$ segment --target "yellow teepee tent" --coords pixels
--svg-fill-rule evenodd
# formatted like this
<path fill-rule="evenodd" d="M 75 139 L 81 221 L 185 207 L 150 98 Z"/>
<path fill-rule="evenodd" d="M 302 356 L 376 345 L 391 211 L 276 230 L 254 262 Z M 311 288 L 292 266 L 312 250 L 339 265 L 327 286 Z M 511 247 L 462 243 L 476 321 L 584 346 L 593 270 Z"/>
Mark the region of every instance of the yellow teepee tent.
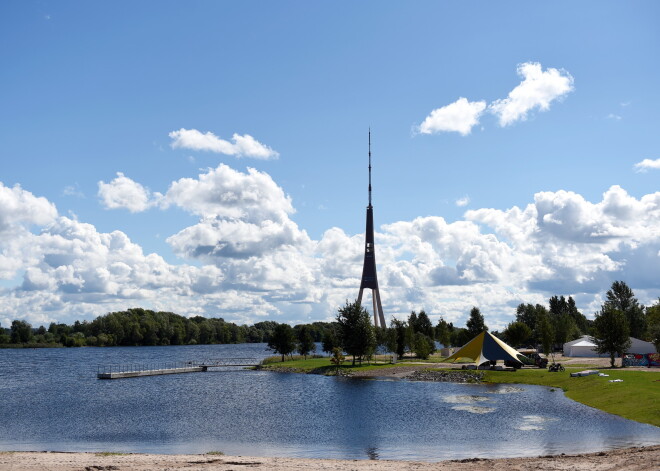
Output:
<path fill-rule="evenodd" d="M 505 343 L 488 332 L 484 331 L 476 336 L 455 353 L 443 361 L 446 362 L 454 362 L 460 359 L 467 359 L 472 361 L 479 365 L 487 361 L 506 360 L 521 362 L 526 362 L 527 358 Z"/>

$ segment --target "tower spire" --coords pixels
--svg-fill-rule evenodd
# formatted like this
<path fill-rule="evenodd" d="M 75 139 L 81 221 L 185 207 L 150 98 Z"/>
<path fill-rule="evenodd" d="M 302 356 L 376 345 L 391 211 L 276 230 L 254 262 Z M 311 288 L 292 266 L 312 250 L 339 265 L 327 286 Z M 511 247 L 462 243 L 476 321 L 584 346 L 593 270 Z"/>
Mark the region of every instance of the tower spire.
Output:
<path fill-rule="evenodd" d="M 369 164 L 368 168 L 369 178 L 368 192 L 369 196 L 368 200 L 369 202 L 369 207 L 373 206 L 372 205 L 372 195 L 371 174 L 371 168 L 372 170 L 371 161 L 371 144 L 370 133 L 370 129 L 369 127 L 368 141 L 369 147 L 368 145 L 368 150 Z"/>
<path fill-rule="evenodd" d="M 375 327 L 386 327 L 378 285 L 376 270 L 373 215 L 371 175 L 371 137 L 369 128 L 368 152 L 369 164 L 368 168 L 369 172 L 369 184 L 368 188 L 369 194 L 369 204 L 367 208 L 365 239 L 365 250 L 363 270 L 359 293 L 357 301 L 361 303 L 364 289 L 368 288 L 372 290 L 372 299 L 374 322 Z"/>

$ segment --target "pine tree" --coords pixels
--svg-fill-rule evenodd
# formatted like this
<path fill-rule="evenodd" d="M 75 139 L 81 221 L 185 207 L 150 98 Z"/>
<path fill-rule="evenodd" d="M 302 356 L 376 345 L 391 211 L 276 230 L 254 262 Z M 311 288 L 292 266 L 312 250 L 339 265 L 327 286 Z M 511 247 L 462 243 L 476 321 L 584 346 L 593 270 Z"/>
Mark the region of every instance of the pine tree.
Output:
<path fill-rule="evenodd" d="M 472 338 L 484 331 L 488 331 L 488 327 L 485 324 L 484 318 L 480 311 L 478 307 L 473 307 L 470 312 L 470 316 L 466 324 L 469 336 Z"/>
<path fill-rule="evenodd" d="M 646 332 L 646 318 L 643 307 L 634 296 L 632 289 L 623 281 L 615 281 L 612 285 L 610 290 L 606 293 L 607 299 L 606 304 L 611 308 L 622 312 L 627 320 L 629 327 L 630 336 L 637 338 L 642 338 Z"/>

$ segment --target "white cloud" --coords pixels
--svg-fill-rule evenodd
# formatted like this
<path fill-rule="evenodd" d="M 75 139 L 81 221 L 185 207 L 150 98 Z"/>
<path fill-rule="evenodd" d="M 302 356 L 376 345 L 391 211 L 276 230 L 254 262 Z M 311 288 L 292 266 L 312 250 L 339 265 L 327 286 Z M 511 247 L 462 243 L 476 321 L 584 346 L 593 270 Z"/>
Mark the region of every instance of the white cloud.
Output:
<path fill-rule="evenodd" d="M 464 136 L 470 134 L 473 127 L 479 123 L 479 118 L 485 109 L 486 105 L 485 101 L 470 102 L 465 98 L 461 97 L 455 102 L 434 110 L 426 118 L 419 127 L 419 132 L 423 134 L 430 134 L 440 132 L 457 132 Z"/>
<path fill-rule="evenodd" d="M 455 201 L 456 206 L 461 207 L 467 206 L 470 202 L 470 200 L 469 196 L 465 196 L 460 198 Z"/>
<path fill-rule="evenodd" d="M 164 197 L 164 204 L 174 204 L 191 213 L 205 217 L 219 216 L 225 218 L 237 218 L 258 221 L 265 219 L 280 221 L 286 219 L 288 215 L 295 212 L 291 200 L 268 174 L 248 167 L 247 173 L 239 172 L 224 164 L 220 164 L 216 169 L 210 169 L 205 173 L 200 174 L 198 178 L 183 178 L 172 183 Z"/>
<path fill-rule="evenodd" d="M 564 96 L 573 90 L 573 78 L 567 71 L 554 68 L 549 68 L 543 71 L 540 63 L 528 62 L 519 65 L 517 69 L 518 73 L 524 80 L 510 92 L 507 98 L 494 101 L 489 108 L 491 112 L 498 116 L 500 126 L 507 126 L 517 121 L 526 119 L 529 112 L 536 108 L 542 111 L 547 111 L 553 101 Z"/>
<path fill-rule="evenodd" d="M 217 315 L 246 324 L 265 318 L 294 323 L 333 319 L 338 306 L 356 297 L 362 266 L 364 243 L 363 234 L 347 234 L 339 228 L 329 228 L 319 240 L 313 240 L 289 218 L 294 211 L 292 201 L 268 174 L 251 169 L 243 173 L 222 165 L 193 178 L 172 182 L 160 208 L 173 204 L 200 217 L 200 221 L 167 238 L 174 251 L 184 259 L 178 264 L 169 263 L 157 254 L 147 254 L 123 232 L 100 233 L 94 226 L 58 215 L 54 205 L 20 188 L 0 187 L 0 276 L 7 280 L 22 279 L 15 287 L 0 289 L 0 319 L 25 318 L 34 323 L 80 319 L 137 306 L 178 312 L 185 315 Z M 463 219 L 450 223 L 434 215 L 380 226 L 375 238 L 381 291 L 387 318 L 407 316 L 411 310 L 425 309 L 434 321 L 441 315 L 460 326 L 473 305 L 481 308 L 491 329 L 504 327 L 512 318 L 519 302 L 545 303 L 554 294 L 574 295 L 580 308 L 592 310 L 614 279 L 627 280 L 643 303 L 657 297 L 657 281 L 660 277 L 660 192 L 636 198 L 614 185 L 595 203 L 572 191 L 540 192 L 523 208 L 469 210 Z"/>
<path fill-rule="evenodd" d="M 117 172 L 117 177 L 108 183 L 101 181 L 98 182 L 98 195 L 106 209 L 127 209 L 133 213 L 145 211 L 159 201 L 162 195 L 158 193 L 152 195 L 150 191 L 140 184 L 125 176 L 122 172 Z"/>
<path fill-rule="evenodd" d="M 609 119 L 613 120 L 618 121 L 623 119 L 622 116 L 614 114 L 615 113 L 610 113 L 605 117 L 608 119 Z"/>
<path fill-rule="evenodd" d="M 660 169 L 660 158 L 653 160 L 649 159 L 645 159 L 639 162 L 634 165 L 634 169 L 638 172 L 645 172 L 651 169 Z"/>
<path fill-rule="evenodd" d="M 23 190 L 18 184 L 11 188 L 6 186 L 0 181 L 0 232 L 27 225 L 41 225 L 46 224 L 53 220 L 57 212 L 55 206 L 45 198 L 41 197 L 35 197 L 32 193 Z"/>
<path fill-rule="evenodd" d="M 233 143 L 220 138 L 211 132 L 203 133 L 195 129 L 182 129 L 170 132 L 169 137 L 174 141 L 170 144 L 174 148 L 179 148 L 203 151 L 207 151 L 240 157 L 252 157 L 260 159 L 273 159 L 278 157 L 279 153 L 275 151 L 271 148 L 259 142 L 251 136 L 247 134 L 241 135 L 234 133 L 232 137 Z"/>
<path fill-rule="evenodd" d="M 63 195 L 67 196 L 71 196 L 79 198 L 84 198 L 85 196 L 83 192 L 82 192 L 77 184 L 73 185 L 67 185 L 63 190 Z"/>

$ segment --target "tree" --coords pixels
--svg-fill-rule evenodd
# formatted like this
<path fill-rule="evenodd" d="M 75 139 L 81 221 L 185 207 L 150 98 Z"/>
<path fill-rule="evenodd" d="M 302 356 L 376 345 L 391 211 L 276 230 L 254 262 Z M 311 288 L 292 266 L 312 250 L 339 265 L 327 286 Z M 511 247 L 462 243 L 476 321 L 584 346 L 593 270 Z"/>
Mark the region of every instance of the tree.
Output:
<path fill-rule="evenodd" d="M 357 360 L 361 363 L 363 358 L 373 353 L 376 345 L 376 337 L 374 329 L 371 323 L 369 313 L 357 301 L 353 303 L 347 302 L 345 306 L 339 309 L 337 318 L 340 343 L 344 351 L 348 354 L 353 356 L 353 366 Z"/>
<path fill-rule="evenodd" d="M 615 355 L 618 354 L 622 356 L 630 346 L 629 329 L 627 320 L 623 312 L 615 308 L 607 302 L 602 307 L 601 312 L 596 314 L 594 324 L 596 351 L 599 353 L 609 353 L 612 368 L 614 367 Z"/>
<path fill-rule="evenodd" d="M 447 322 L 441 317 L 435 329 L 435 339 L 443 345 L 443 347 L 448 347 L 451 341 L 450 332 L 449 326 Z"/>
<path fill-rule="evenodd" d="M 386 329 L 385 344 L 387 351 L 392 352 L 396 354 L 398 358 L 401 358 L 403 354 L 403 350 L 399 356 L 398 339 L 398 333 L 396 328 L 391 327 L 391 328 Z"/>
<path fill-rule="evenodd" d="M 646 307 L 647 325 L 647 338 L 655 345 L 656 351 L 660 353 L 660 299 L 659 297 L 656 304 L 652 306 Z"/>
<path fill-rule="evenodd" d="M 507 341 L 507 343 L 514 347 L 523 346 L 527 340 L 531 337 L 532 331 L 525 323 L 519 322 L 512 322 L 505 328 L 504 335 Z"/>
<path fill-rule="evenodd" d="M 311 352 L 316 351 L 316 346 L 313 338 L 311 334 L 309 326 L 303 324 L 298 331 L 298 347 L 297 349 L 299 354 L 304 356 L 305 360 L 307 355 Z"/>
<path fill-rule="evenodd" d="M 275 328 L 270 339 L 266 346 L 274 352 L 282 355 L 282 363 L 286 355 L 289 355 L 296 350 L 296 339 L 292 327 L 287 324 L 278 324 Z"/>
<path fill-rule="evenodd" d="M 622 281 L 614 281 L 610 290 L 606 293 L 607 301 L 604 303 L 615 310 L 622 312 L 627 320 L 629 327 L 630 336 L 637 338 L 643 338 L 646 332 L 646 320 L 643 306 L 640 305 L 638 301 L 634 296 L 632 289 L 628 287 L 626 283 Z"/>
<path fill-rule="evenodd" d="M 435 346 L 432 339 L 420 332 L 415 333 L 413 351 L 418 359 L 428 359 L 429 355 L 435 350 Z"/>
<path fill-rule="evenodd" d="M 413 329 L 415 333 L 419 332 L 429 337 L 433 337 L 433 327 L 431 321 L 423 309 L 418 315 L 413 311 L 409 318 L 408 323 Z"/>
<path fill-rule="evenodd" d="M 570 295 L 567 302 L 569 316 L 570 315 L 573 319 L 578 329 L 581 334 L 587 334 L 589 331 L 590 322 L 577 308 L 574 300 Z"/>
<path fill-rule="evenodd" d="M 335 347 L 332 351 L 332 356 L 330 360 L 336 367 L 336 375 L 338 375 L 341 364 L 345 361 L 345 357 L 339 347 Z"/>
<path fill-rule="evenodd" d="M 488 328 L 485 324 L 484 318 L 480 311 L 478 307 L 473 307 L 470 312 L 470 316 L 466 324 L 469 336 L 472 338 L 476 336 L 482 332 L 488 330 Z"/>
<path fill-rule="evenodd" d="M 324 332 L 322 340 L 322 351 L 329 354 L 333 352 L 335 348 L 339 346 L 339 342 L 334 328 L 329 326 Z"/>
<path fill-rule="evenodd" d="M 463 328 L 453 328 L 451 332 L 451 345 L 457 347 L 463 346 L 469 342 L 473 337 L 469 333 L 467 329 Z"/>
<path fill-rule="evenodd" d="M 6 329 L 2 328 L 1 323 L 0 325 L 0 344 L 9 344 L 11 340 L 11 338 Z"/>
<path fill-rule="evenodd" d="M 539 314 L 537 317 L 537 335 L 542 347 L 543 352 L 546 356 L 549 355 L 552 350 L 552 347 L 554 339 L 554 331 L 552 325 L 548 319 L 548 315 L 543 312 L 539 312 Z"/>
<path fill-rule="evenodd" d="M 31 339 L 33 334 L 31 325 L 25 321 L 19 320 L 13 320 L 11 326 L 11 339 L 12 343 L 28 343 Z"/>

